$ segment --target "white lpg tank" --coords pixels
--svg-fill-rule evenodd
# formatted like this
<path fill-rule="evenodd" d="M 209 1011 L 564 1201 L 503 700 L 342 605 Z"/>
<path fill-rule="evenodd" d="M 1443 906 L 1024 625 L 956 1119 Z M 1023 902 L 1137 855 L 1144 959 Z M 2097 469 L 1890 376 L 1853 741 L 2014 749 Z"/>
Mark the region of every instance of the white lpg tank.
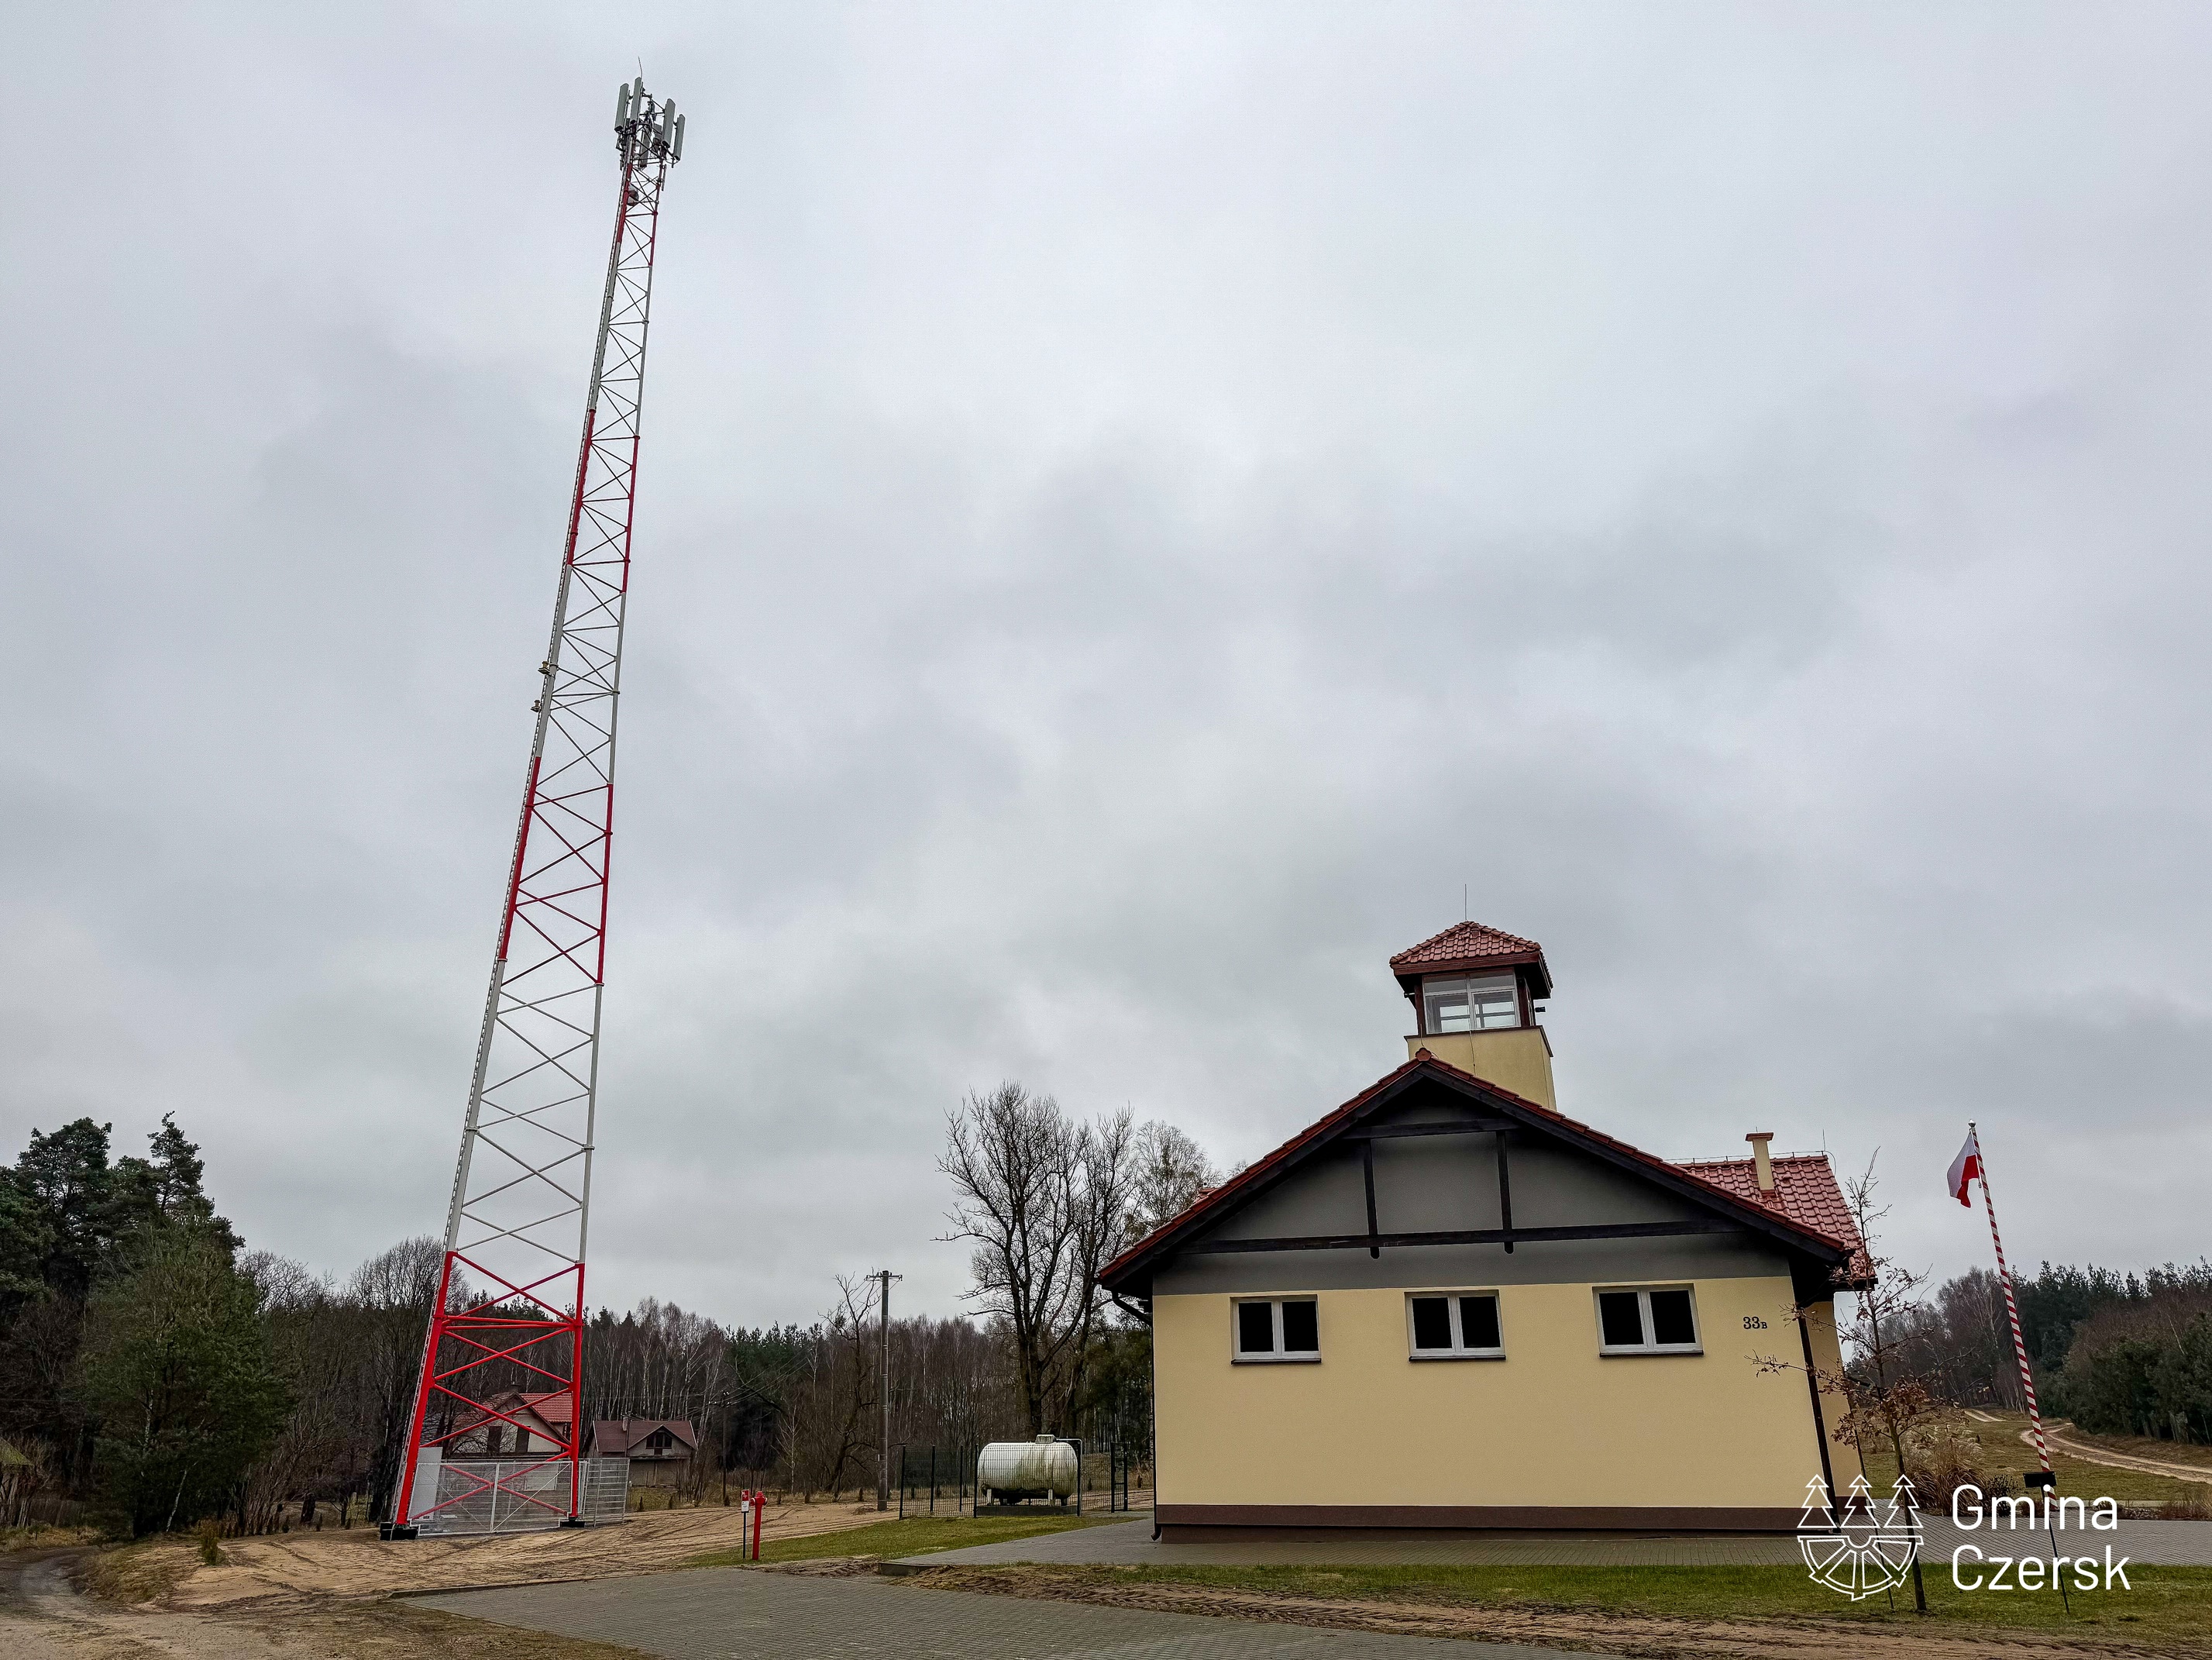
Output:
<path fill-rule="evenodd" d="M 975 1482 L 978 1491 L 990 1495 L 990 1502 L 1010 1502 L 1031 1498 L 1056 1498 L 1064 1502 L 1076 1492 L 1079 1459 L 1074 1444 L 1042 1433 L 1030 1442 L 988 1443 L 980 1450 Z"/>

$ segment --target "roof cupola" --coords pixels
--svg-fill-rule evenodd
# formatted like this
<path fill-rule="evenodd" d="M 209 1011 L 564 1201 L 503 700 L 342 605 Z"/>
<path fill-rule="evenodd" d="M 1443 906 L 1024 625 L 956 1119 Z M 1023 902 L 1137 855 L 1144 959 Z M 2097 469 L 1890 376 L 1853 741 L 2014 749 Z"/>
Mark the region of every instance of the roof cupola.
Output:
<path fill-rule="evenodd" d="M 1556 1108 L 1547 1040 L 1536 1018 L 1553 988 L 1540 944 L 1471 921 L 1462 922 L 1391 958 L 1390 968 L 1413 1006 L 1415 1031 L 1406 1037 L 1409 1056 L 1425 1049 L 1437 1058 L 1544 1105 Z"/>

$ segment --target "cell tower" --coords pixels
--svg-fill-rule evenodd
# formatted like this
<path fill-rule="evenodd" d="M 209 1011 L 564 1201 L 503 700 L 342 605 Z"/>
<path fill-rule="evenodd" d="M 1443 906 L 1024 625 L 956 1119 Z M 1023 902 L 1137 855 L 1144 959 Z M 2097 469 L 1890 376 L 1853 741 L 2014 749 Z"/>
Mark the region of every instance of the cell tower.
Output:
<path fill-rule="evenodd" d="M 684 117 L 647 93 L 642 76 L 620 90 L 615 118 L 621 185 L 550 644 L 541 666 L 536 725 L 448 1212 L 442 1273 L 412 1410 L 405 1467 L 390 1525 L 401 1531 L 446 1511 L 574 1523 L 580 1506 L 584 1277 L 596 1103 L 619 684 L 658 210 L 669 170 L 684 155 Z M 497 1450 L 512 1426 L 519 1452 L 550 1425 L 556 1444 L 496 1464 L 455 1465 L 445 1455 Z M 532 1422 L 496 1381 L 528 1378 Z"/>

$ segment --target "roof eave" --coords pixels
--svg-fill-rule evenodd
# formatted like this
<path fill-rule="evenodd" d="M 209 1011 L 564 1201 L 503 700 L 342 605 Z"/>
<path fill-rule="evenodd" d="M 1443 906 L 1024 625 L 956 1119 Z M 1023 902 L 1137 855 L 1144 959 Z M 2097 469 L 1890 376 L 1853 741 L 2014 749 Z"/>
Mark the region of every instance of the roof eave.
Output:
<path fill-rule="evenodd" d="M 1552 982 L 1540 949 L 1392 964 L 1392 971 L 1405 994 L 1413 995 L 1425 976 L 1492 972 L 1512 968 L 1528 969 L 1532 997 L 1543 999 L 1552 995 Z"/>

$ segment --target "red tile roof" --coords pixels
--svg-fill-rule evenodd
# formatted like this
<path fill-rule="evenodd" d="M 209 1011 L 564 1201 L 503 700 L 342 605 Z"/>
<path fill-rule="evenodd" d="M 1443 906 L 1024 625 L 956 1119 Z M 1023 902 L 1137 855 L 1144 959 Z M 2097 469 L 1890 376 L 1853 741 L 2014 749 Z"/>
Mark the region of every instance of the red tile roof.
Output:
<path fill-rule="evenodd" d="M 1431 963 L 1451 962 L 1488 957 L 1516 956 L 1541 951 L 1537 943 L 1470 921 L 1459 923 L 1392 957 L 1389 961 L 1394 971 Z"/>
<path fill-rule="evenodd" d="M 1869 1276 L 1870 1268 L 1864 1244 L 1826 1154 L 1775 1156 L 1771 1160 L 1775 1190 L 1763 1194 L 1757 1187 L 1754 1159 L 1682 1160 L 1678 1167 L 1850 1247 L 1853 1253 L 1850 1267 L 1851 1281 L 1863 1281 Z"/>
<path fill-rule="evenodd" d="M 1566 1140 L 1613 1152 L 1657 1173 L 1690 1184 L 1718 1209 L 1739 1213 L 1747 1208 L 1766 1215 L 1783 1227 L 1834 1250 L 1863 1250 L 1838 1193 L 1835 1213 L 1843 1216 L 1844 1231 L 1811 1218 L 1828 1215 L 1816 1195 L 1818 1183 L 1810 1178 L 1793 1178 L 1793 1185 L 1805 1191 L 1807 1214 L 1802 1218 L 1785 1205 L 1766 1202 L 1765 1195 L 1749 1201 L 1737 1190 L 1732 1176 L 1716 1179 L 1703 1174 L 1704 1167 L 1671 1163 L 1434 1058 L 1425 1048 L 1411 1060 L 1217 1188 L 1203 1192 L 1188 1209 L 1126 1250 L 1099 1273 L 1099 1280 L 1109 1285 L 1158 1253 L 1171 1237 L 1195 1232 L 1210 1218 L 1227 1216 L 1235 1201 L 1300 1160 L 1307 1152 L 1353 1120 L 1370 1102 L 1417 1071 L 1427 1070 L 1447 1079 L 1478 1087 L 1522 1116 L 1559 1131 Z M 1828 1191 L 1835 1192 L 1832 1174 L 1827 1176 Z M 1851 1260 L 1856 1270 L 1863 1256 L 1856 1254 Z M 1814 1158 L 1826 1171 L 1825 1156 Z M 1736 1161 L 1721 1161 L 1731 1169 Z"/>
<path fill-rule="evenodd" d="M 655 1431 L 666 1428 L 678 1444 L 690 1452 L 697 1449 L 697 1432 L 690 1420 L 631 1419 L 615 1420 L 595 1420 L 592 1426 L 592 1448 L 599 1456 L 641 1456 L 637 1451 Z"/>

